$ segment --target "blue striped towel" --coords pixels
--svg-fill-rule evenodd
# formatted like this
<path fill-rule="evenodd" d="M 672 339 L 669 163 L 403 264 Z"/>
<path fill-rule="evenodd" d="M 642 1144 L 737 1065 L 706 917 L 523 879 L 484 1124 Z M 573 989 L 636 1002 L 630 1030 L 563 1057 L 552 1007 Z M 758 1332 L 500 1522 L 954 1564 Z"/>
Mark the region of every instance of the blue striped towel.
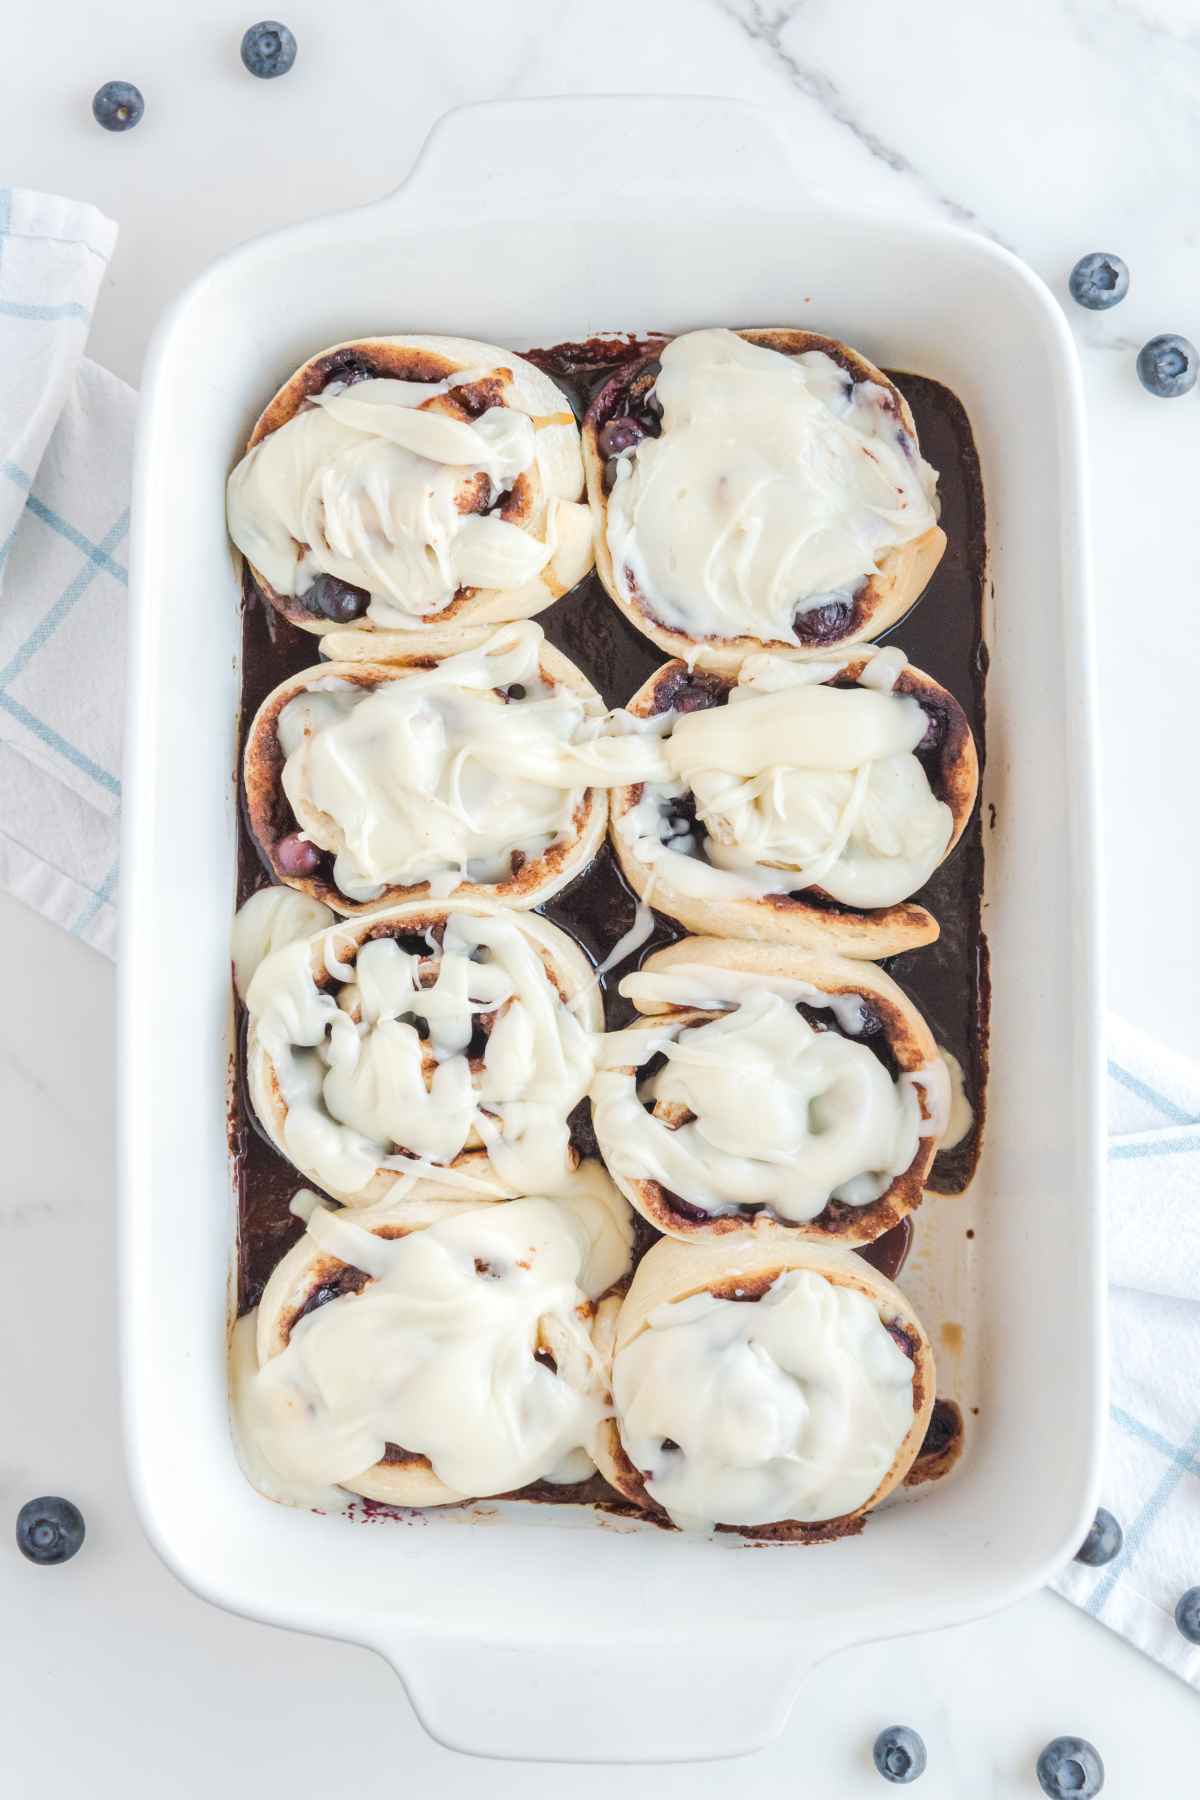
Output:
<path fill-rule="evenodd" d="M 1176 1602 L 1185 1589 L 1200 1585 L 1200 1068 L 1162 1048 L 1121 1020 L 1110 1017 L 1108 1031 L 1108 1189 L 1111 1373 L 1108 1443 L 1100 1501 L 1123 1527 L 1124 1546 L 1117 1559 L 1098 1569 L 1071 1562 L 1054 1583 L 1056 1590 L 1200 1689 L 1200 1649 L 1183 1638 L 1173 1621 Z"/>
<path fill-rule="evenodd" d="M 116 226 L 90 206 L 21 189 L 0 189 L 0 796 L 0 885 L 109 955 L 115 948 L 115 908 L 130 466 L 136 397 L 131 389 L 83 356 L 93 308 L 116 238 Z"/>
<path fill-rule="evenodd" d="M 91 311 L 115 238 L 115 227 L 88 206 L 18 190 L 0 190 L 0 795 L 0 884 L 99 949 L 113 953 L 129 475 L 135 395 L 83 356 Z M 1124 1549 L 1106 1569 L 1069 1564 L 1055 1583 L 1057 1590 L 1199 1687 L 1200 1652 L 1179 1635 L 1172 1616 L 1179 1593 L 1200 1582 L 1200 1074 L 1118 1019 L 1109 1024 L 1109 1192 L 1113 1402 L 1102 1500 L 1124 1526 Z"/>

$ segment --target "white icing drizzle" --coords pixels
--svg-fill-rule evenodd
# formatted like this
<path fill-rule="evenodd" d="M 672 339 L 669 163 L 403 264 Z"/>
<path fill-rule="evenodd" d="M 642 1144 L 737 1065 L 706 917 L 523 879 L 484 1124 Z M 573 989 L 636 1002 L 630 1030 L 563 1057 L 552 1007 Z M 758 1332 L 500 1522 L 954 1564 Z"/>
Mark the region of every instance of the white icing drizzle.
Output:
<path fill-rule="evenodd" d="M 230 536 L 281 596 L 300 596 L 322 572 L 370 592 L 367 619 L 381 626 L 410 629 L 443 611 L 461 588 L 520 591 L 555 555 L 562 506 L 577 503 L 583 482 L 578 432 L 562 395 L 549 378 L 512 353 L 484 344 L 465 344 L 485 362 L 429 384 L 381 377 L 346 387 L 335 382 L 248 452 L 229 477 L 227 507 Z M 520 475 L 535 472 L 540 499 L 529 529 L 489 511 Z M 487 379 L 498 379 L 503 399 L 472 420 L 456 419 L 444 408 L 455 387 Z"/>
<path fill-rule="evenodd" d="M 337 993 L 320 990 L 312 976 L 310 942 L 297 942 L 265 960 L 249 986 L 251 1047 L 268 1055 L 286 1109 L 282 1148 L 296 1166 L 333 1194 L 352 1198 L 380 1168 L 401 1169 L 415 1180 L 432 1173 L 468 1191 L 555 1192 L 571 1166 L 567 1116 L 586 1092 L 593 1066 L 593 1037 L 561 998 L 536 948 L 513 915 L 452 913 L 447 918 L 441 951 L 420 959 L 386 936 L 365 942 L 351 966 L 334 959 L 346 978 Z M 448 1168 L 464 1150 L 484 1147 L 490 1167 L 473 1174 Z M 479 1024 L 490 1028 L 474 1067 L 466 1053 Z"/>
<path fill-rule="evenodd" d="M 613 1390 L 622 1442 L 653 1497 L 683 1529 L 708 1529 L 717 1523 L 757 1525 L 786 1520 L 817 1522 L 839 1517 L 868 1502 L 888 1474 L 913 1421 L 913 1364 L 889 1333 L 866 1295 L 809 1270 L 789 1270 L 756 1301 L 733 1301 L 703 1291 L 654 1309 L 644 1330 L 613 1359 Z"/>
<path fill-rule="evenodd" d="M 798 645 L 794 616 L 834 600 L 849 600 L 889 550 L 915 540 L 935 525 L 936 474 L 920 457 L 886 390 L 871 381 L 853 382 L 828 355 L 817 350 L 795 357 L 752 344 L 728 330 L 712 329 L 681 335 L 664 348 L 654 390 L 663 409 L 661 434 L 620 457 L 607 511 L 607 538 L 617 582 L 626 598 L 638 596 L 661 622 L 694 638 L 743 635 Z"/>
<path fill-rule="evenodd" d="M 255 1485 L 294 1504 L 327 1504 L 330 1492 L 367 1474 L 391 1442 L 428 1459 L 435 1473 L 458 1498 L 518 1490 L 547 1475 L 567 1479 L 591 1466 L 579 1454 L 608 1410 L 602 1372 L 590 1338 L 590 1281 L 613 1279 L 628 1265 L 629 1233 L 622 1240 L 617 1211 L 601 1193 L 579 1190 L 568 1205 L 537 1196 L 477 1209 L 458 1209 L 400 1237 L 377 1237 L 353 1217 L 314 1207 L 306 1231 L 326 1251 L 372 1277 L 361 1293 L 340 1295 L 304 1315 L 277 1354 L 263 1354 L 268 1335 L 256 1325 L 257 1355 L 242 1341 L 235 1345 L 233 1402 L 239 1442 Z"/>
<path fill-rule="evenodd" d="M 950 1051 L 940 1047 L 942 1060 L 947 1072 L 949 1084 L 949 1097 L 946 1126 L 939 1145 L 940 1150 L 954 1149 L 966 1139 L 974 1124 L 974 1111 L 965 1091 L 964 1072 L 961 1063 Z"/>
<path fill-rule="evenodd" d="M 768 1207 L 785 1223 L 804 1223 L 816 1217 L 832 1198 L 857 1207 L 877 1200 L 912 1162 L 922 1136 L 933 1135 L 934 1122 L 922 1120 L 914 1076 L 893 1081 L 868 1046 L 831 1030 L 818 1031 L 796 1010 L 794 995 L 750 984 L 734 1006 L 711 1020 L 693 1024 L 668 1015 L 645 1026 L 608 1034 L 592 1086 L 594 1127 L 605 1160 L 614 1176 L 632 1183 L 651 1180 L 715 1217 L 747 1205 Z M 661 1053 L 666 1066 L 639 1083 L 636 1070 Z M 817 991 L 813 1004 L 826 1005 L 829 997 Z"/>
<path fill-rule="evenodd" d="M 616 819 L 616 829 L 628 852 L 678 892 L 699 898 L 736 899 L 816 887 L 843 904 L 870 909 L 896 904 L 921 888 L 945 855 L 955 823 L 950 807 L 935 797 L 916 752 L 928 725 L 918 700 L 892 692 L 904 653 L 890 648 L 868 657 L 854 687 L 824 685 L 845 662 L 810 666 L 763 654 L 747 659 L 725 704 L 679 716 L 662 746 L 672 779 L 644 782 L 639 799 Z M 676 803 L 690 796 L 705 834 L 694 832 Z"/>
<path fill-rule="evenodd" d="M 235 915 L 231 937 L 231 948 L 235 985 L 239 997 L 244 1001 L 254 972 L 268 955 L 303 937 L 307 938 L 334 921 L 333 911 L 320 902 L 289 887 L 269 886 L 251 895 Z"/>
<path fill-rule="evenodd" d="M 391 886 L 428 883 L 431 894 L 443 898 L 464 882 L 501 883 L 512 878 L 514 851 L 530 862 L 571 837 L 586 789 L 627 784 L 662 769 L 662 758 L 652 732 L 637 731 L 629 714 L 606 715 L 597 695 L 543 675 L 540 660 L 544 639 L 537 624 L 522 622 L 502 627 L 480 644 L 419 670 L 367 687 L 325 676 L 310 681 L 281 709 L 276 730 L 283 753 L 282 788 L 306 838 L 335 855 L 334 881 L 348 899 L 369 903 Z"/>

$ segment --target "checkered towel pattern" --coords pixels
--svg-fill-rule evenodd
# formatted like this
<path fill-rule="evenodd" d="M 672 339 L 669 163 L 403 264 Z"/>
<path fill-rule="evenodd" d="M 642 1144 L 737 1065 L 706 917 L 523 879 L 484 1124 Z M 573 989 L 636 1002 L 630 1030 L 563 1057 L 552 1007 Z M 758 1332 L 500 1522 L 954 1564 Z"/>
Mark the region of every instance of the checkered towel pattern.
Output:
<path fill-rule="evenodd" d="M 0 884 L 102 951 L 114 951 L 129 474 L 135 395 L 82 356 L 93 305 L 117 233 L 93 208 L 19 190 L 0 190 L 0 813 Z M 1070 1564 L 1054 1584 L 1060 1592 L 1200 1688 L 1200 1652 L 1179 1635 L 1172 1616 L 1180 1592 L 1200 1583 L 1200 1070 L 1171 1057 L 1118 1019 L 1110 1022 L 1109 1190 L 1113 1391 L 1103 1501 L 1124 1527 L 1124 1550 L 1106 1569 Z"/>
<path fill-rule="evenodd" d="M 1108 1193 L 1111 1350 L 1111 1384 L 1107 1455 L 1100 1499 L 1124 1529 L 1124 1547 L 1115 1561 L 1098 1569 L 1071 1562 L 1053 1585 L 1065 1596 L 1200 1689 L 1200 1651 L 1175 1628 L 1174 1608 L 1182 1592 L 1200 1584 L 1200 1067 L 1172 1055 L 1120 1020 L 1110 1018 L 1108 1037 Z"/>
<path fill-rule="evenodd" d="M 19 189 L 0 189 L 0 795 L 0 885 L 108 955 L 115 947 L 115 913 L 129 489 L 135 394 L 83 355 L 93 307 L 116 239 L 116 227 L 92 207 Z"/>

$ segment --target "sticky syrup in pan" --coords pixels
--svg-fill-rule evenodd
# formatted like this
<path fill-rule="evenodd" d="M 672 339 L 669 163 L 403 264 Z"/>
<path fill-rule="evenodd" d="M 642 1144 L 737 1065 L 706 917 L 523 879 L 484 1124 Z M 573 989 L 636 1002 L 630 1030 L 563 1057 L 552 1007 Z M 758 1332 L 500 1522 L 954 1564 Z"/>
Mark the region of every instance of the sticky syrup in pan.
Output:
<path fill-rule="evenodd" d="M 923 455 L 939 471 L 940 521 L 949 539 L 945 554 L 921 602 L 887 637 L 902 645 L 909 660 L 950 690 L 966 713 L 984 764 L 987 651 L 982 632 L 985 567 L 985 519 L 979 464 L 967 416 L 952 392 L 929 378 L 888 371 L 912 408 Z M 960 1062 L 975 1121 L 964 1143 L 936 1158 L 930 1185 L 956 1192 L 967 1185 L 977 1162 L 985 1114 L 989 995 L 988 952 L 982 928 L 983 834 L 979 807 L 952 855 L 915 898 L 938 919 L 942 933 L 935 944 L 889 959 L 883 964 L 923 1011 L 938 1042 Z M 239 1018 L 237 1083 L 230 1121 L 230 1144 L 239 1181 L 238 1314 L 256 1306 L 271 1269 L 303 1229 L 287 1208 L 302 1179 L 268 1142 L 257 1126 L 244 1089 L 244 1018 Z M 574 661 L 611 706 L 625 704 L 664 659 L 661 652 L 630 625 L 607 596 L 594 572 L 537 618 L 548 639 Z M 319 661 L 318 639 L 284 620 L 260 595 L 247 573 L 243 597 L 242 735 L 265 696 L 284 678 Z M 540 910 L 579 941 L 597 963 L 633 921 L 635 903 L 607 843 L 589 868 Z M 525 352 L 560 383 L 580 416 L 613 363 L 639 351 L 639 341 L 604 339 Z M 961 1414 L 954 1402 L 938 1400 L 925 1445 L 909 1482 L 933 1479 L 951 1466 L 961 1445 Z M 650 940 L 602 979 L 609 1028 L 626 1023 L 634 1009 L 617 991 L 622 976 L 654 950 L 684 935 L 682 928 L 658 914 Z M 243 795 L 238 832 L 238 904 L 272 878 L 246 825 Z M 898 1274 L 911 1248 L 915 1221 L 907 1219 L 860 1254 L 890 1278 Z M 622 1504 L 599 1476 L 579 1487 L 526 1489 L 524 1497 Z M 656 1236 L 648 1227 L 636 1238 L 639 1255 Z"/>

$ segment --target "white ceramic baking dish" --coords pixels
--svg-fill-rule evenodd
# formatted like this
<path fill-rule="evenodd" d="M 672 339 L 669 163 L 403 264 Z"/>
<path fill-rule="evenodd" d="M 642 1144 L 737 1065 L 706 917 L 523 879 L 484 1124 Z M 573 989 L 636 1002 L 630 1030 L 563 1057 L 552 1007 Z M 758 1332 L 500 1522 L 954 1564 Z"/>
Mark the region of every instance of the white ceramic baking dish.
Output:
<path fill-rule="evenodd" d="M 169 312 L 148 355 L 137 465 L 121 944 L 121 1308 L 130 1471 L 146 1529 L 166 1562 L 199 1594 L 245 1615 L 373 1646 L 393 1661 L 429 1731 L 461 1750 L 520 1757 L 652 1760 L 741 1754 L 779 1731 L 807 1667 L 850 1644 L 963 1620 L 1011 1600 L 1044 1581 L 1081 1538 L 1092 1506 L 1103 1385 L 1100 1247 L 1099 1045 L 1092 699 L 1080 384 L 1069 333 L 1050 295 L 1022 264 L 986 240 L 946 227 L 857 214 L 815 194 L 789 143 L 786 118 L 723 100 L 641 98 L 520 102 L 465 109 L 438 124 L 407 183 L 380 203 L 264 237 L 217 263 Z M 927 1205 L 907 1286 L 945 1318 L 953 1305 L 972 1353 L 958 1392 L 979 1409 L 954 1476 L 874 1518 L 863 1537 L 815 1550 L 692 1540 L 570 1509 L 510 1506 L 367 1528 L 272 1505 L 252 1491 L 235 1462 L 226 1416 L 226 1315 L 234 1215 L 225 1133 L 230 1021 L 226 982 L 235 843 L 234 747 L 239 647 L 237 584 L 223 525 L 224 478 L 264 397 L 308 354 L 330 342 L 375 331 L 429 329 L 521 345 L 648 325 L 679 330 L 707 323 L 814 324 L 887 364 L 944 380 L 968 407 L 982 460 L 990 525 L 991 584 L 986 915 L 994 979 L 990 1116 L 985 1159 L 969 1199 Z"/>

